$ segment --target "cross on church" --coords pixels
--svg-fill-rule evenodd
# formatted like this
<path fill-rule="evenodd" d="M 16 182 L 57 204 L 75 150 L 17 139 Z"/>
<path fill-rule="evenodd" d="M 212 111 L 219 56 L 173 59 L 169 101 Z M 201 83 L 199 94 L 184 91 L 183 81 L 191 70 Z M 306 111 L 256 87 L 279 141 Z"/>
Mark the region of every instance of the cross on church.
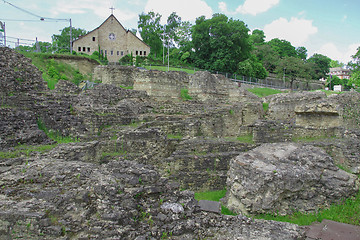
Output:
<path fill-rule="evenodd" d="M 116 9 L 113 7 L 109 8 L 111 9 L 111 14 L 113 14 L 113 11 Z"/>

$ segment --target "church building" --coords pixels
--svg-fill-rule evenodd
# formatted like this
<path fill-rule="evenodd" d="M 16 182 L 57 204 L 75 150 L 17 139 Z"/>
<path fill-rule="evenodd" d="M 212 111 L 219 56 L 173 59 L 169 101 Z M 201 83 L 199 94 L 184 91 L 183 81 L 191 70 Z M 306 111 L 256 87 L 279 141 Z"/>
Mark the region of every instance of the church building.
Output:
<path fill-rule="evenodd" d="M 112 13 L 101 25 L 92 31 L 83 36 L 81 36 L 73 42 L 73 50 L 79 53 L 83 53 L 91 55 L 96 51 L 100 52 L 104 56 L 106 56 L 109 62 L 118 62 L 120 58 L 128 54 L 132 54 L 134 57 L 139 56 L 148 56 L 150 52 L 150 46 L 145 43 L 137 37 L 134 33 L 129 30 L 126 30 L 116 18 Z"/>

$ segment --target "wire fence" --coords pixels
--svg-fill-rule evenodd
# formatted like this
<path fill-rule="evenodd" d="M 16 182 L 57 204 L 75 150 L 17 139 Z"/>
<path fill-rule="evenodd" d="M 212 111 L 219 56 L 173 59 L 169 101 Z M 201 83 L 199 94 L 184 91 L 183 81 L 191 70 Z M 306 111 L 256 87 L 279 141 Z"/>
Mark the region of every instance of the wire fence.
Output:
<path fill-rule="evenodd" d="M 135 66 L 139 68 L 150 70 L 174 71 L 183 71 L 189 74 L 193 74 L 200 71 L 207 71 L 214 74 L 222 75 L 232 81 L 238 83 L 239 87 L 242 84 L 254 85 L 255 86 L 271 88 L 280 89 L 290 89 L 291 87 L 288 83 L 278 78 L 275 80 L 270 80 L 269 78 L 261 79 L 241 75 L 234 73 L 233 74 L 211 70 L 208 70 L 194 67 L 182 66 L 170 66 L 158 64 L 147 64 L 143 63 L 138 65 L 119 63 L 109 63 L 109 65 Z"/>

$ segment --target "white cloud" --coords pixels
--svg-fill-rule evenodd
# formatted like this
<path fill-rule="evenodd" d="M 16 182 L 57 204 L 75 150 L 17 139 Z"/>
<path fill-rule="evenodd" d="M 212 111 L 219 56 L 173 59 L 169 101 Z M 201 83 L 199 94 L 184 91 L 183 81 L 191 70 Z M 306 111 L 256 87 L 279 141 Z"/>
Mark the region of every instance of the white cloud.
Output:
<path fill-rule="evenodd" d="M 56 6 L 50 11 L 54 14 L 57 15 L 61 13 L 74 14 L 83 14 L 88 11 L 92 11 L 96 15 L 104 19 L 108 17 L 111 12 L 109 8 L 115 6 L 115 0 L 104 0 L 100 2 L 97 0 L 61 0 L 56 2 Z M 121 21 L 126 21 L 137 17 L 137 14 L 127 10 L 120 9 L 115 7 L 114 15 Z"/>
<path fill-rule="evenodd" d="M 245 14 L 249 14 L 255 16 L 260 13 L 266 12 L 267 11 L 273 7 L 279 4 L 280 0 L 245 0 L 244 4 L 237 7 L 236 11 L 232 12 L 228 11 L 226 2 L 219 2 L 218 6 L 221 11 L 226 14 L 238 14 L 236 13 Z"/>
<path fill-rule="evenodd" d="M 220 2 L 219 1 L 218 6 L 221 12 L 226 13 L 224 14 L 229 14 L 229 11 L 227 9 L 227 4 L 224 2 Z"/>
<path fill-rule="evenodd" d="M 335 43 L 328 43 L 324 44 L 316 53 L 322 54 L 334 60 L 337 60 L 343 63 L 347 64 L 348 62 L 352 60 L 352 55 L 356 54 L 357 49 L 360 45 L 360 43 L 352 44 L 351 44 L 343 49 L 339 49 L 339 47 L 334 44 Z"/>
<path fill-rule="evenodd" d="M 293 16 L 290 21 L 284 18 L 280 18 L 267 25 L 265 25 L 264 30 L 265 35 L 267 41 L 268 41 L 274 38 L 284 39 L 288 41 L 293 45 L 297 47 L 299 46 L 303 46 L 310 36 L 318 32 L 318 28 L 313 25 L 313 20 L 300 19 Z"/>
<path fill-rule="evenodd" d="M 150 12 L 148 11 L 153 11 L 162 15 L 162 23 L 165 23 L 168 17 L 172 12 L 176 12 L 178 16 L 180 16 L 183 21 L 194 21 L 198 17 L 203 15 L 207 18 L 211 18 L 213 13 L 212 9 L 208 5 L 205 1 L 201 0 L 169 0 L 165 1 L 161 0 L 148 0 L 148 1 L 144 9 L 145 13 Z"/>

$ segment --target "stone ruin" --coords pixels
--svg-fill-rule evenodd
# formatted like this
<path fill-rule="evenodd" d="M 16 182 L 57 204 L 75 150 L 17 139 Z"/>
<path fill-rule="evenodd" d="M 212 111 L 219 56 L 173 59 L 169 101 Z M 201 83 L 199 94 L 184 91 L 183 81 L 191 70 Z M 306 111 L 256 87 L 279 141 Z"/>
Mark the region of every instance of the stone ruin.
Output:
<path fill-rule="evenodd" d="M 330 156 L 323 150 L 317 147 L 302 145 L 291 143 L 283 143 L 279 144 L 265 144 L 248 152 L 239 155 L 231 160 L 227 180 L 227 186 L 229 190 L 227 198 L 227 206 L 234 211 L 243 214 L 256 214 L 273 213 L 282 215 L 291 214 L 295 212 L 308 212 L 317 211 L 321 208 L 327 207 L 341 200 L 341 198 L 347 198 L 357 193 L 359 188 L 357 176 L 346 172 L 336 167 Z"/>
<path fill-rule="evenodd" d="M 7 48 L 1 48 L 0 86 L 1 101 L 0 116 L 0 151 L 7 152 L 16 151 L 24 145 L 54 144 L 51 150 L 25 153 L 12 157 L 2 157 L 0 165 L 0 238 L 53 239 L 158 239 L 162 238 L 181 239 L 305 239 L 306 229 L 293 224 L 253 219 L 242 215 L 228 216 L 205 210 L 195 199 L 193 191 L 222 189 L 227 185 L 228 193 L 225 202 L 234 211 L 249 214 L 276 211 L 287 214 L 293 209 L 306 212 L 315 210 L 352 195 L 358 190 L 355 176 L 338 169 L 339 164 L 356 174 L 360 169 L 359 158 L 358 93 L 350 93 L 334 97 L 327 97 L 321 93 L 281 94 L 261 99 L 232 83 L 222 76 L 201 72 L 192 75 L 124 68 L 122 75 L 123 82 L 112 82 L 103 78 L 103 84 L 82 92 L 77 86 L 61 80 L 53 91 L 48 90 L 40 72 L 23 56 Z M 78 140 L 72 143 L 58 144 L 37 127 L 40 122 L 52 132 Z M 296 138 L 307 138 L 320 135 L 324 140 L 295 144 L 291 142 Z M 182 101 L 180 92 L 184 87 L 192 97 L 190 101 Z M 235 139 L 240 136 L 251 136 L 253 141 L 241 142 Z M 269 110 L 265 113 L 261 103 L 269 103 Z M 287 185 L 292 183 L 299 187 L 290 191 Z M 134 90 L 123 89 L 124 86 L 132 86 Z M 17 80 L 21 74 L 26 81 Z"/>

